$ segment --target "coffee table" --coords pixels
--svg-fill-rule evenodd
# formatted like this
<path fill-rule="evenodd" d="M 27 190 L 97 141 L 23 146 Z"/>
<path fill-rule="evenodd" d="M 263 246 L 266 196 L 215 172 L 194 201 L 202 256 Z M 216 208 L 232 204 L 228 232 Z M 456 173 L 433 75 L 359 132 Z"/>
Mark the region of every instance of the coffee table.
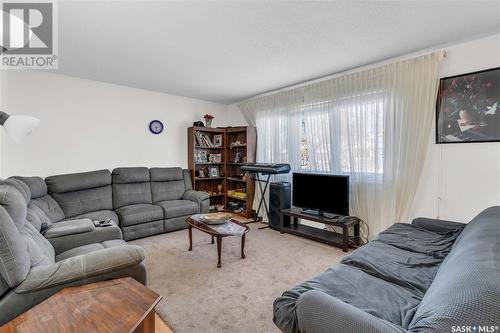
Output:
<path fill-rule="evenodd" d="M 113 333 L 118 332 L 155 333 L 155 307 L 161 299 L 160 296 L 132 278 L 124 278 L 104 281 L 76 287 L 71 287 L 63 289 L 57 293 L 0 328 L 0 333 L 71 332 L 92 332 Z"/>
<path fill-rule="evenodd" d="M 222 238 L 229 236 L 234 236 L 241 235 L 241 257 L 245 258 L 244 250 L 245 242 L 245 235 L 249 232 L 249 228 L 247 225 L 232 219 L 225 223 L 233 225 L 227 225 L 228 228 L 225 229 L 222 225 L 212 225 L 204 223 L 202 218 L 204 214 L 197 214 L 190 216 L 187 220 L 188 226 L 189 240 L 190 244 L 189 247 L 189 251 L 192 251 L 192 229 L 194 228 L 208 234 L 212 236 L 212 245 L 214 242 L 214 236 L 217 241 L 218 262 L 217 267 L 221 268 L 221 258 Z M 232 232 L 226 229 L 231 229 L 231 228 L 235 229 L 241 232 L 241 233 Z"/>

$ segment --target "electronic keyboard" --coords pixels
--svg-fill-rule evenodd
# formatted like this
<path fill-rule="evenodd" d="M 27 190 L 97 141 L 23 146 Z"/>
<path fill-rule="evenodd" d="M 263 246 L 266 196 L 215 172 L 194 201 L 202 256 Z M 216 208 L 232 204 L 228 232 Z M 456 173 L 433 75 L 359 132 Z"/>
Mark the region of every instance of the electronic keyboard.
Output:
<path fill-rule="evenodd" d="M 289 164 L 281 163 L 251 163 L 253 164 L 248 164 L 241 167 L 241 171 L 256 173 L 267 174 L 285 174 L 289 173 L 291 169 Z"/>

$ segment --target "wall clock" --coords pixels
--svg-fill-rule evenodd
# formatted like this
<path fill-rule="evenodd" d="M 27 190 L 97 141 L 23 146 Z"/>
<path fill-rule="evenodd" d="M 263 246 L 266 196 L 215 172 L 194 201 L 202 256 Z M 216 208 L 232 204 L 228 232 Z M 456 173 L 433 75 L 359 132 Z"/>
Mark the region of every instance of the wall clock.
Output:
<path fill-rule="evenodd" d="M 159 120 L 152 120 L 149 124 L 149 129 L 151 133 L 155 134 L 159 134 L 164 130 L 164 126 L 162 122 Z"/>

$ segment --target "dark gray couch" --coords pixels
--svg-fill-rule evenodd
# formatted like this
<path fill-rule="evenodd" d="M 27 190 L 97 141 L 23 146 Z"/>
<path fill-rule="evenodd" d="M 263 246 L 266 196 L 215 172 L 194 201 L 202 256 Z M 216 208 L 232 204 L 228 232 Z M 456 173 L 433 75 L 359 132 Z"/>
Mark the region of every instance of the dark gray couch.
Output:
<path fill-rule="evenodd" d="M 485 332 L 500 325 L 500 207 L 489 207 L 467 224 L 420 218 L 409 224 L 396 224 L 379 234 L 378 238 L 344 258 L 341 263 L 329 269 L 320 275 L 285 292 L 274 303 L 274 322 L 283 332 L 324 333 L 355 333 L 424 332 L 437 333 L 458 331 L 457 326 L 472 329 L 472 325 L 488 328 Z"/>
<path fill-rule="evenodd" d="M 109 279 L 129 276 L 146 285 L 147 280 L 146 268 L 143 263 L 144 253 L 141 247 L 126 244 L 121 238 L 121 230 L 116 226 L 96 228 L 90 220 L 58 221 L 62 216 L 57 204 L 46 196 L 43 184 L 36 179 L 30 179 L 34 192 L 23 182 L 17 179 L 10 179 L 0 184 L 0 325 L 4 324 L 63 288 L 81 285 Z M 47 223 L 45 237 L 40 233 L 41 227 Z M 61 241 L 55 246 L 51 243 L 55 240 Z"/>
<path fill-rule="evenodd" d="M 122 230 L 124 240 L 130 240 L 176 230 L 187 227 L 186 218 L 192 214 L 208 212 L 209 204 L 209 198 L 207 193 L 193 190 L 191 179 L 188 171 L 180 168 L 161 168 L 130 167 L 114 169 L 112 173 L 108 170 L 102 170 L 80 173 L 51 176 L 45 179 L 49 196 L 60 209 L 52 223 L 68 220 L 87 218 L 92 219 L 103 219 L 110 218 L 118 224 Z M 24 181 L 27 177 L 16 177 Z"/>

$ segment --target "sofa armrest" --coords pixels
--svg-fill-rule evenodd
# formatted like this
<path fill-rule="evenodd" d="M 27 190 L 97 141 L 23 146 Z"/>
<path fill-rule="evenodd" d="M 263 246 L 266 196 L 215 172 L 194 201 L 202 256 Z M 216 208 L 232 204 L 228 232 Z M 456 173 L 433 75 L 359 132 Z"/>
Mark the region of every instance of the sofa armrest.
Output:
<path fill-rule="evenodd" d="M 183 198 L 185 200 L 189 200 L 197 203 L 201 203 L 204 200 L 209 199 L 209 196 L 207 192 L 201 191 L 200 191 L 189 190 L 184 193 Z"/>
<path fill-rule="evenodd" d="M 438 233 L 447 233 L 451 231 L 454 231 L 458 229 L 463 229 L 467 224 L 457 222 L 427 218 L 420 217 L 414 219 L 411 224 L 419 226 L 433 232 Z"/>
<path fill-rule="evenodd" d="M 301 295 L 297 301 L 297 315 L 299 331 L 305 333 L 357 333 L 361 332 L 380 333 L 397 333 L 408 332 L 402 328 L 370 314 L 325 293 L 316 290 L 312 290 Z"/>
<path fill-rule="evenodd" d="M 94 223 L 89 219 L 78 219 L 76 220 L 63 221 L 56 223 L 49 226 L 44 233 L 44 235 L 47 239 L 54 238 L 74 234 L 94 231 L 95 227 Z"/>
<path fill-rule="evenodd" d="M 58 237 L 47 238 L 48 240 L 54 248 L 56 255 L 73 248 L 90 244 L 95 243 L 99 243 L 110 240 L 121 239 L 123 238 L 121 229 L 113 221 L 111 226 L 103 227 L 94 227 L 94 229 L 88 232 L 84 232 L 75 234 L 69 234 Z M 56 225 L 65 222 L 59 222 L 54 224 Z"/>
<path fill-rule="evenodd" d="M 144 259 L 144 252 L 141 247 L 133 245 L 124 245 L 95 251 L 90 253 L 69 258 L 58 262 L 52 265 L 48 265 L 33 267 L 26 278 L 16 289 L 16 293 L 26 293 L 38 291 L 75 281 L 88 279 L 102 274 L 106 274 L 140 264 Z"/>
<path fill-rule="evenodd" d="M 197 203 L 199 208 L 199 213 L 208 213 L 209 203 L 209 195 L 207 192 L 199 191 L 189 190 L 184 193 L 183 198 L 185 200 L 189 200 Z"/>

